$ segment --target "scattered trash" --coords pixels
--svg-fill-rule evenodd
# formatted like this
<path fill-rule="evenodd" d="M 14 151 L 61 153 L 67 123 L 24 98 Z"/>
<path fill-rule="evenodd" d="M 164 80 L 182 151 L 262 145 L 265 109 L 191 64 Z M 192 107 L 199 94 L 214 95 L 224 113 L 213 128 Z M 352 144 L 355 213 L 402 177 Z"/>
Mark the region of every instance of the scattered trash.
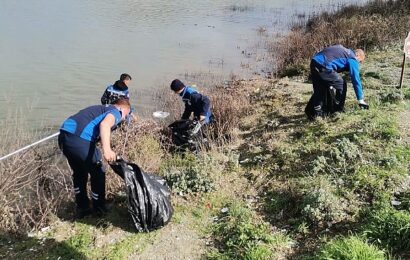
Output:
<path fill-rule="evenodd" d="M 392 200 L 391 203 L 392 206 L 397 206 L 401 205 L 401 202 L 400 201 Z"/>
<path fill-rule="evenodd" d="M 41 228 L 41 232 L 45 232 L 49 230 L 50 228 L 48 225 L 47 227 Z"/>
<path fill-rule="evenodd" d="M 153 116 L 154 118 L 158 118 L 163 119 L 169 116 L 170 114 L 169 112 L 161 111 L 155 111 L 154 113 L 153 111 Z"/>
<path fill-rule="evenodd" d="M 221 209 L 221 213 L 226 213 L 230 210 L 226 207 Z"/>

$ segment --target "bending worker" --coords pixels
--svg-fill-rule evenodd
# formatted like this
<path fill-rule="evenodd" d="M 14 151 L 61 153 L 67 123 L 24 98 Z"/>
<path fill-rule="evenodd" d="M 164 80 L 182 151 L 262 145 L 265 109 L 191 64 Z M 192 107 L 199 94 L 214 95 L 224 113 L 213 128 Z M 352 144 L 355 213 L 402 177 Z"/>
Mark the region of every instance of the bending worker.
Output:
<path fill-rule="evenodd" d="M 101 103 L 104 105 L 108 104 L 112 104 L 116 101 L 120 99 L 129 99 L 129 90 L 128 88 L 132 79 L 130 75 L 125 73 L 124 73 L 120 75 L 120 79 L 118 80 L 112 85 L 107 86 L 107 87 L 101 98 Z"/>
<path fill-rule="evenodd" d="M 343 111 L 347 90 L 346 83 L 338 73 L 344 71 L 348 71 L 353 84 L 353 86 L 359 106 L 364 109 L 368 109 L 369 108 L 368 104 L 364 101 L 364 97 L 359 73 L 360 69 L 360 65 L 365 59 L 365 52 L 361 49 L 351 50 L 341 45 L 335 45 L 326 48 L 313 56 L 310 67 L 314 93 L 313 94 L 311 100 L 313 108 L 309 114 L 307 106 L 306 111 L 308 117 L 313 118 L 320 116 L 325 116 L 325 113 Z M 326 98 L 327 92 L 332 87 L 335 91 L 334 102 L 335 102 L 333 111 L 329 111 L 324 102 Z"/>
<path fill-rule="evenodd" d="M 64 121 L 60 129 L 59 142 L 60 149 L 67 158 L 69 164 L 73 172 L 73 180 L 75 196 L 75 200 L 77 205 L 77 218 L 81 218 L 92 213 L 89 203 L 89 199 L 87 193 L 87 187 L 88 173 L 91 177 L 91 183 L 92 203 L 94 212 L 101 215 L 106 212 L 105 201 L 105 170 L 102 161 L 102 156 L 108 162 L 112 162 L 116 160 L 116 154 L 111 148 L 110 141 L 111 129 L 123 121 L 130 111 L 130 105 L 128 99 L 119 99 L 112 105 L 98 105 L 87 107 Z M 102 155 L 96 144 L 99 138 L 101 139 Z"/>
<path fill-rule="evenodd" d="M 194 118 L 204 124 L 207 124 L 213 121 L 213 116 L 211 110 L 211 103 L 208 97 L 199 93 L 194 89 L 188 86 L 185 86 L 178 78 L 172 81 L 170 86 L 171 90 L 180 95 L 185 105 L 185 108 L 183 113 L 181 119 L 189 119 L 193 112 Z"/>

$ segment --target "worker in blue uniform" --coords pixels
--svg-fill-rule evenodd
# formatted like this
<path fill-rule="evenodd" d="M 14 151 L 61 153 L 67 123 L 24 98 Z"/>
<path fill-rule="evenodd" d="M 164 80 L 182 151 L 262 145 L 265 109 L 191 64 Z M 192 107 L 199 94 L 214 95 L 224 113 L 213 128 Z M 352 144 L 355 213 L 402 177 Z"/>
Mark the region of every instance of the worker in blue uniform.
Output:
<path fill-rule="evenodd" d="M 185 108 L 183 113 L 181 119 L 189 119 L 193 113 L 194 118 L 203 124 L 207 124 L 212 122 L 213 116 L 211 110 L 211 103 L 208 97 L 201 94 L 190 86 L 186 86 L 178 78 L 172 81 L 170 86 L 171 90 L 180 95 L 185 105 Z"/>
<path fill-rule="evenodd" d="M 367 110 L 370 106 L 364 101 L 364 97 L 362 85 L 359 74 L 360 70 L 360 65 L 365 59 L 365 54 L 363 50 L 357 49 L 354 51 L 341 45 L 334 45 L 324 49 L 313 56 L 310 66 L 311 72 L 311 77 L 313 84 L 313 94 L 311 100 L 305 110 L 309 118 L 314 118 L 318 116 L 323 117 L 329 112 L 334 112 L 343 111 L 347 88 L 346 83 L 338 73 L 345 71 L 349 72 L 358 103 L 359 107 Z M 325 100 L 326 96 L 329 91 L 334 100 L 334 106 L 333 111 L 327 111 Z"/>
<path fill-rule="evenodd" d="M 111 130 L 123 121 L 130 112 L 130 105 L 128 99 L 119 99 L 111 105 L 98 105 L 87 107 L 64 121 L 60 129 L 59 142 L 59 146 L 63 153 L 66 157 L 73 172 L 73 180 L 75 196 L 75 200 L 77 205 L 77 217 L 80 218 L 92 213 L 89 203 L 89 198 L 87 194 L 87 185 L 88 175 L 90 173 L 92 202 L 94 212 L 98 214 L 102 214 L 106 212 L 105 197 L 105 169 L 102 160 L 103 157 L 108 163 L 116 161 L 116 154 L 111 148 L 110 140 L 111 134 Z M 102 154 L 96 145 L 99 140 L 101 141 Z"/>
<path fill-rule="evenodd" d="M 129 99 L 129 90 L 128 88 L 132 79 L 130 75 L 125 73 L 124 73 L 120 75 L 120 79 L 115 82 L 114 84 L 107 86 L 107 87 L 101 98 L 101 102 L 103 105 L 110 104 L 114 103 L 116 100 L 121 99 L 125 99 L 123 98 Z"/>

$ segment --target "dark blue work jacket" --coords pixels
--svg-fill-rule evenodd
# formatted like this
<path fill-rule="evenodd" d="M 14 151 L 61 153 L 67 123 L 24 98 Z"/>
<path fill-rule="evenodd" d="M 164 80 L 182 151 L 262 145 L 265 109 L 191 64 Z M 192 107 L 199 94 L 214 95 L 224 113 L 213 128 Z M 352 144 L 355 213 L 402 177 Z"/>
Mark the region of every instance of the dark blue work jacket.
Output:
<path fill-rule="evenodd" d="M 182 116 L 182 119 L 189 119 L 192 113 L 194 113 L 194 117 L 198 119 L 201 115 L 205 117 L 205 123 L 209 123 L 211 119 L 212 114 L 211 109 L 211 103 L 208 97 L 201 94 L 194 89 L 188 86 L 186 86 L 180 94 L 185 105 L 185 109 Z"/>

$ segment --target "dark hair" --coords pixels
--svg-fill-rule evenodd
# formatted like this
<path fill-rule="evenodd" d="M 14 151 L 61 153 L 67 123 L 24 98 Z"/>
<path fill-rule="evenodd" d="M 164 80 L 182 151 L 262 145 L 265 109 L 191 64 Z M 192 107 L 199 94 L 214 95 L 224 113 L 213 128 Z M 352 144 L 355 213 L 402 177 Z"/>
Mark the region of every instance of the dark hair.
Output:
<path fill-rule="evenodd" d="M 132 78 L 129 74 L 123 73 L 122 75 L 121 73 L 120 80 L 121 81 L 128 80 L 132 80 Z"/>
<path fill-rule="evenodd" d="M 172 81 L 170 86 L 171 90 L 176 91 L 178 91 L 184 88 L 186 86 L 178 79 L 176 79 Z"/>

